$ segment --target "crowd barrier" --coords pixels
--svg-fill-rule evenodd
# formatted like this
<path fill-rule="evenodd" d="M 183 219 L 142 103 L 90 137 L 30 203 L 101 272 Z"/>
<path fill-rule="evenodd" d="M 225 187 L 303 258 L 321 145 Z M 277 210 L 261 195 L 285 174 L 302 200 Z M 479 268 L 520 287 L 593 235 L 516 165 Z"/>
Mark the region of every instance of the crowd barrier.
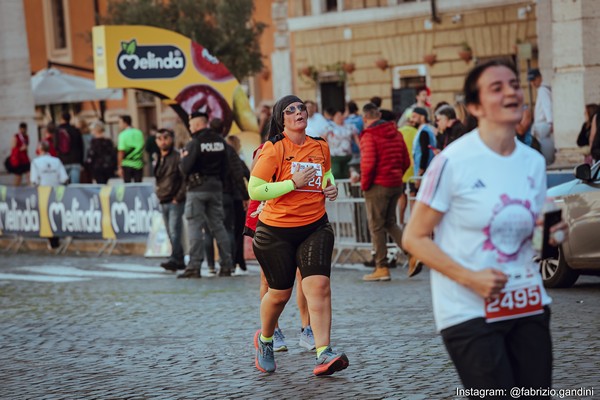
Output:
<path fill-rule="evenodd" d="M 122 241 L 146 238 L 151 231 L 153 222 L 161 216 L 158 198 L 155 194 L 153 184 L 124 184 L 112 186 L 88 184 L 84 185 L 25 187 L 0 186 L 0 236 L 10 236 L 14 238 L 8 249 L 17 251 L 26 238 L 48 238 L 53 237 L 66 238 L 58 252 L 64 252 L 74 238 L 101 240 L 105 241 L 98 254 L 113 250 L 118 240 Z"/>
<path fill-rule="evenodd" d="M 335 245 L 336 253 L 332 262 L 333 265 L 344 263 L 354 254 L 365 261 L 363 253 L 359 250 L 372 249 L 371 235 L 369 229 L 364 196 L 359 184 L 352 184 L 349 179 L 339 179 L 335 181 L 338 188 L 338 197 L 336 201 L 332 202 L 326 202 L 328 216 L 335 233 Z M 396 244 L 388 238 L 388 259 L 397 259 L 400 250 Z M 405 222 L 410 214 L 410 201 L 416 199 L 411 196 L 409 188 L 407 186 L 406 193 L 408 201 L 404 220 Z M 400 221 L 398 208 L 397 213 L 397 221 Z M 421 178 L 411 178 L 411 182 Z"/>

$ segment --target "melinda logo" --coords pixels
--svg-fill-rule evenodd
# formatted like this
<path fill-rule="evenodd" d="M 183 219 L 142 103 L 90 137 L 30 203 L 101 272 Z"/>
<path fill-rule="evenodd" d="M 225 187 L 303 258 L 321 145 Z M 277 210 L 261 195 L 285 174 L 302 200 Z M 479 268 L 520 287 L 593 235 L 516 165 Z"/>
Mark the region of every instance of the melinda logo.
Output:
<path fill-rule="evenodd" d="M 121 51 L 118 56 L 117 65 L 120 72 L 125 76 L 131 79 L 141 79 L 172 78 L 177 76 L 183 72 L 186 62 L 183 52 L 178 47 L 167 45 L 143 46 L 137 46 L 136 38 L 128 42 L 121 42 Z"/>

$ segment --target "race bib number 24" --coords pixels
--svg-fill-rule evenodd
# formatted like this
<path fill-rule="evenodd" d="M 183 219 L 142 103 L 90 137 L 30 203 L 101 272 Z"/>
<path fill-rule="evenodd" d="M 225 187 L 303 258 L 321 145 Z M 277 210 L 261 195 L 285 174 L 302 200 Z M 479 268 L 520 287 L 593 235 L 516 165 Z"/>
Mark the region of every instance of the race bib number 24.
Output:
<path fill-rule="evenodd" d="M 291 175 L 298 171 L 301 171 L 309 167 L 313 167 L 316 171 L 315 177 L 307 183 L 307 185 L 303 187 L 295 190 L 301 191 L 318 192 L 322 192 L 322 184 L 323 174 L 322 165 L 317 163 L 303 162 L 291 162 Z"/>

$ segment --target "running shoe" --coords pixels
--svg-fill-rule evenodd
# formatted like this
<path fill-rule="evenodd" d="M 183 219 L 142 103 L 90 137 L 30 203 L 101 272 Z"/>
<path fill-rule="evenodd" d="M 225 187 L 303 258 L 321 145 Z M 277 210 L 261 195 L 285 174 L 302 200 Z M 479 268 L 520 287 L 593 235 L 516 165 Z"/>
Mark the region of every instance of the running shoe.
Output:
<path fill-rule="evenodd" d="M 285 342 L 285 337 L 283 333 L 280 328 L 275 328 L 273 339 L 273 348 L 275 352 L 287 351 L 288 350 L 287 345 Z"/>
<path fill-rule="evenodd" d="M 254 340 L 254 345 L 256 349 L 256 353 L 255 364 L 256 368 L 262 372 L 274 372 L 276 368 L 273 349 L 273 342 L 267 343 L 263 343 L 260 339 L 261 330 L 259 330 L 255 333 Z"/>
<path fill-rule="evenodd" d="M 338 371 L 345 369 L 349 366 L 349 361 L 345 353 L 338 353 L 333 350 L 329 345 L 321 354 L 316 360 L 316 364 L 313 371 L 314 375 L 319 376 L 323 376 L 330 375 Z"/>
<path fill-rule="evenodd" d="M 243 276 L 248 275 L 248 271 L 243 269 L 238 265 L 237 267 L 236 265 L 235 271 L 230 275 L 235 276 Z"/>
<path fill-rule="evenodd" d="M 217 274 L 216 270 L 213 268 L 215 267 L 211 268 L 209 267 L 208 271 L 206 275 L 206 277 L 215 277 Z"/>
<path fill-rule="evenodd" d="M 310 351 L 315 350 L 315 344 L 313 332 L 309 324 L 306 328 L 302 329 L 300 335 L 299 344 L 300 346 L 305 348 Z"/>

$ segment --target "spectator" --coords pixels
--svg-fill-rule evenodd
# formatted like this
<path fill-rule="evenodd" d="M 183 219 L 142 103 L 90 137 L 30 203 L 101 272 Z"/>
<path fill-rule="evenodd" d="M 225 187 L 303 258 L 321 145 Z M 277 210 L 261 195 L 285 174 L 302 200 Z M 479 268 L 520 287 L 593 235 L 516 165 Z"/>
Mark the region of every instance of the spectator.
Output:
<path fill-rule="evenodd" d="M 347 114 L 345 118 L 344 122 L 352 124 L 355 128 L 357 133 L 359 134 L 363 131 L 364 123 L 362 117 L 358 112 L 358 108 L 357 104 L 353 101 L 349 101 L 346 105 Z"/>
<path fill-rule="evenodd" d="M 555 149 L 553 133 L 553 122 L 552 99 L 552 94 L 550 86 L 545 83 L 538 68 L 529 70 L 527 76 L 528 80 L 537 90 L 537 97 L 534 112 L 533 134 L 538 140 L 547 165 L 553 164 L 555 158 Z"/>
<path fill-rule="evenodd" d="M 328 121 L 323 115 L 318 112 L 318 107 L 316 103 L 311 100 L 306 100 L 305 103 L 308 114 L 308 117 L 306 130 L 306 134 L 312 137 L 324 137 L 329 128 L 330 125 Z"/>
<path fill-rule="evenodd" d="M 525 104 L 523 106 L 523 116 L 521 120 L 517 125 L 515 129 L 517 139 L 526 145 L 536 150 L 541 153 L 540 145 L 537 139 L 532 135 L 531 130 L 533 120 L 530 108 Z"/>
<path fill-rule="evenodd" d="M 594 162 L 600 161 L 600 134 L 598 134 L 598 123 L 599 125 L 598 117 L 600 113 L 596 113 L 592 119 L 591 126 L 590 139 L 590 153 Z"/>
<path fill-rule="evenodd" d="M 145 142 L 145 152 L 147 153 L 150 164 L 150 168 L 154 168 L 161 154 L 161 151 L 157 143 L 156 136 L 158 132 L 157 126 L 153 123 L 150 128 L 149 134 Z"/>
<path fill-rule="evenodd" d="M 90 148 L 91 142 L 92 137 L 90 127 L 86 120 L 83 118 L 77 118 L 75 122 L 75 127 L 80 130 L 82 136 L 83 148 L 83 159 L 82 168 L 80 176 L 80 183 L 86 183 L 84 184 L 92 183 L 92 179 L 91 172 L 86 166 L 85 161 L 87 158 L 87 154 Z"/>
<path fill-rule="evenodd" d="M 448 145 L 466 133 L 466 127 L 457 119 L 455 111 L 451 106 L 447 105 L 439 108 L 435 113 L 438 131 L 437 142 L 437 148 L 441 150 L 445 149 Z"/>
<path fill-rule="evenodd" d="M 357 134 L 353 124 L 344 123 L 343 110 L 333 110 L 333 122 L 325 138 L 327 141 L 330 149 L 332 172 L 336 179 L 347 179 L 349 176 L 349 169 L 348 164 L 352 157 L 352 144 Z"/>
<path fill-rule="evenodd" d="M 249 197 L 247 193 L 247 189 L 244 181 L 244 191 L 241 193 L 237 193 L 234 197 L 234 226 L 235 252 L 233 256 L 234 262 L 236 264 L 235 271 L 231 274 L 237 276 L 248 274 L 245 260 L 244 241 L 244 236 L 243 236 L 246 217 L 246 212 L 248 208 L 249 201 Z M 228 135 L 225 140 L 235 151 L 241 162 L 240 164 L 242 168 L 243 176 L 246 182 L 250 180 L 250 172 L 246 164 L 240 156 L 241 148 L 241 143 L 237 135 Z"/>
<path fill-rule="evenodd" d="M 173 272 L 185 269 L 184 257 L 184 253 L 182 245 L 183 217 L 186 195 L 184 177 L 179 168 L 180 158 L 179 152 L 174 149 L 174 132 L 169 129 L 159 129 L 155 135 L 156 143 L 160 152 L 155 166 L 154 173 L 156 180 L 156 194 L 160 202 L 163 218 L 170 242 L 172 250 L 170 255 L 168 261 L 160 264 L 162 268 Z"/>
<path fill-rule="evenodd" d="M 398 123 L 398 127 L 404 126 L 410 118 L 415 107 L 419 107 L 425 109 L 427 112 L 427 121 L 431 120 L 430 99 L 431 92 L 429 88 L 425 86 L 423 86 L 416 89 L 416 97 L 415 95 L 416 102 L 406 109 L 403 113 Z"/>
<path fill-rule="evenodd" d="M 382 103 L 382 98 L 378 96 L 375 96 L 370 99 L 370 103 L 374 104 L 379 110 L 381 114 L 381 119 L 385 121 L 396 121 L 397 117 L 396 116 L 392 111 L 385 109 L 381 109 Z"/>
<path fill-rule="evenodd" d="M 55 145 L 57 133 L 57 128 L 54 123 L 50 122 L 42 129 L 42 141 L 46 141 L 49 145 L 48 155 L 49 154 L 54 157 L 57 157 L 58 155 Z M 36 150 L 36 155 L 39 155 L 39 146 Z"/>
<path fill-rule="evenodd" d="M 93 136 L 91 141 L 85 164 L 91 174 L 93 181 L 98 184 L 106 184 L 110 178 L 112 178 L 117 167 L 117 156 L 114 144 L 111 139 L 104 136 L 105 126 L 101 121 L 95 121 L 91 124 L 92 136 Z"/>
<path fill-rule="evenodd" d="M 260 110 L 258 119 L 259 131 L 261 138 L 261 142 L 267 141 L 269 125 L 268 125 L 271 115 L 271 109 L 268 104 L 263 104 Z"/>
<path fill-rule="evenodd" d="M 63 164 L 60 159 L 49 154 L 50 144 L 46 141 L 41 141 L 38 145 L 38 155 L 31 164 L 31 184 L 34 186 L 57 186 L 66 184 L 68 182 L 69 178 Z M 49 249 L 57 249 L 60 245 L 60 239 L 57 237 L 48 238 Z"/>
<path fill-rule="evenodd" d="M 30 172 L 30 160 L 28 154 L 28 150 L 29 138 L 27 132 L 27 125 L 24 121 L 19 124 L 19 129 L 17 133 L 15 133 L 12 141 L 11 152 L 5 161 L 5 167 L 8 172 L 15 175 L 14 186 L 21 186 L 22 182 L 22 175 Z"/>
<path fill-rule="evenodd" d="M 84 159 L 84 147 L 82 135 L 79 129 L 70 124 L 71 117 L 70 113 L 66 112 L 61 115 L 61 123 L 58 127 L 56 142 L 56 147 L 58 152 L 58 156 L 65 168 L 69 177 L 70 183 L 76 184 L 80 182 L 81 169 Z"/>
<path fill-rule="evenodd" d="M 413 153 L 415 176 L 420 179 L 431 162 L 435 154 L 434 151 L 436 148 L 436 138 L 432 128 L 428 123 L 428 113 L 426 109 L 419 107 L 414 107 L 411 118 L 413 124 L 419 128 L 413 143 Z M 418 179 L 415 183 L 417 190 L 420 183 Z"/>
<path fill-rule="evenodd" d="M 585 106 L 584 114 L 585 120 L 582 126 L 579 134 L 577 140 L 577 146 L 582 147 L 590 145 L 590 137 L 592 124 L 592 120 L 600 108 L 597 104 L 590 103 Z"/>
<path fill-rule="evenodd" d="M 138 129 L 131 127 L 131 117 L 128 115 L 121 115 L 119 118 L 119 127 L 121 131 L 118 136 L 118 175 L 123 178 L 125 183 L 134 182 L 141 182 L 143 177 L 143 155 L 145 144 L 143 133 Z"/>
<path fill-rule="evenodd" d="M 369 228 L 375 252 L 375 271 L 363 277 L 364 281 L 387 281 L 391 279 L 387 257 L 387 247 L 386 232 L 400 248 L 403 231 L 397 224 L 396 217 L 397 204 L 402 191 L 402 177 L 410 165 L 410 159 L 403 137 L 399 134 L 394 121 L 384 121 L 376 105 L 368 102 L 363 108 L 363 118 L 366 125 L 360 140 L 361 156 L 361 188 L 364 193 Z"/>
<path fill-rule="evenodd" d="M 413 178 L 414 174 L 413 143 L 417 133 L 417 127 L 415 126 L 415 122 L 409 119 L 405 125 L 399 129 L 400 132 L 404 140 L 410 159 L 410 166 L 405 171 L 402 179 L 403 183 L 402 189 L 402 193 L 399 200 L 400 216 L 400 225 L 404 226 L 405 219 L 405 215 L 408 202 L 407 191 L 407 186 L 408 186 L 410 197 L 415 198 L 417 191 Z M 411 200 L 411 209 L 414 200 Z"/>

